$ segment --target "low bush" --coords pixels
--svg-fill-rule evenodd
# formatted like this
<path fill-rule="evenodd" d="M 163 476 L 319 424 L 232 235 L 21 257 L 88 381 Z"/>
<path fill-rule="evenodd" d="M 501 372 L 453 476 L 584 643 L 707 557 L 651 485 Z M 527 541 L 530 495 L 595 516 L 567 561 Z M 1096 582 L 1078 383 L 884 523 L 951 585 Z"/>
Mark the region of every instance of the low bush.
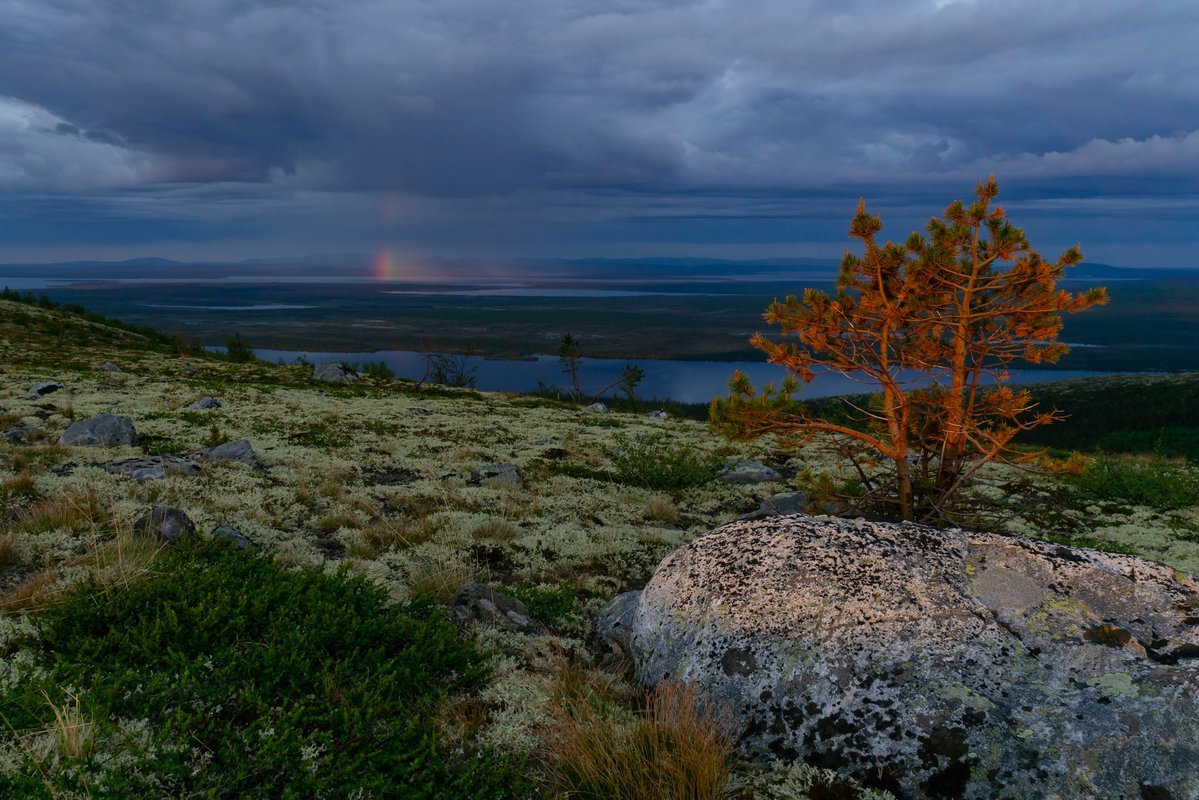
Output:
<path fill-rule="evenodd" d="M 1182 462 L 1173 462 L 1160 459 L 1122 459 L 1105 456 L 1088 459 L 1081 474 L 1071 478 L 1078 490 L 1086 496 L 1104 500 L 1121 501 L 1146 506 L 1163 511 L 1177 509 L 1199 504 L 1199 468 Z"/>
<path fill-rule="evenodd" d="M 303 572 L 284 572 L 263 558 L 212 545 L 163 558 L 152 575 L 115 592 L 81 585 L 41 618 L 41 637 L 25 643 L 27 663 L 33 666 L 0 702 L 0 709 L 26 757 L 20 768 L 0 774 L 0 797 L 105 796 L 293 797 L 506 798 L 529 794 L 514 762 L 484 752 L 469 760 L 453 758 L 438 745 L 434 718 L 446 693 L 473 687 L 485 676 L 485 662 L 427 602 L 388 607 L 383 591 L 362 579 Z M 61 748 L 50 733 L 60 727 L 64 707 L 88 730 L 89 747 Z M 119 721 L 140 721 L 141 734 L 133 737 Z"/>
<path fill-rule="evenodd" d="M 674 445 L 659 439 L 632 440 L 624 439 L 608 454 L 614 466 L 613 479 L 623 484 L 658 490 L 684 489 L 701 485 L 714 479 L 720 466 L 719 460 L 704 455 L 693 448 L 682 445 Z"/>

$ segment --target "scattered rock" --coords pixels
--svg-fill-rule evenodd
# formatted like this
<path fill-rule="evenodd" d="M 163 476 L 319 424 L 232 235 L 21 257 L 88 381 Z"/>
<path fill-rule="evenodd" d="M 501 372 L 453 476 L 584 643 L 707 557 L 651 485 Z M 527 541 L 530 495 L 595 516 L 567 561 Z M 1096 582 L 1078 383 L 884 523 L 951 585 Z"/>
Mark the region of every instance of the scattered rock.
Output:
<path fill-rule="evenodd" d="M 183 511 L 175 507 L 156 506 L 133 523 L 133 527 L 136 532 L 157 538 L 168 545 L 177 547 L 185 540 L 196 535 L 195 525 Z"/>
<path fill-rule="evenodd" d="M 780 473 L 756 460 L 742 460 L 726 467 L 720 472 L 719 481 L 728 484 L 754 484 L 783 481 Z"/>
<path fill-rule="evenodd" d="M 523 475 L 517 466 L 510 464 L 489 464 L 477 468 L 472 471 L 469 483 L 477 486 L 486 483 L 494 485 L 499 484 L 519 487 L 523 485 Z"/>
<path fill-rule="evenodd" d="M 17 426 L 5 430 L 0 434 L 8 443 L 21 443 L 27 441 L 28 432 L 26 428 L 22 426 Z"/>
<path fill-rule="evenodd" d="M 103 414 L 98 416 L 78 421 L 69 426 L 59 439 L 59 444 L 70 446 L 134 446 L 137 441 L 136 432 L 132 421 L 129 417 L 110 414 Z"/>
<path fill-rule="evenodd" d="M 531 634 L 543 634 L 548 631 L 543 624 L 532 617 L 524 603 L 497 591 L 483 584 L 469 583 L 459 589 L 450 601 L 446 613 L 447 618 L 461 626 L 471 623 L 477 623 L 504 631 Z"/>
<path fill-rule="evenodd" d="M 251 549 L 257 549 L 253 542 L 241 532 L 232 526 L 228 525 L 221 525 L 213 530 L 211 534 L 211 538 L 216 541 L 225 543 L 239 550 Z"/>
<path fill-rule="evenodd" d="M 114 373 L 123 373 L 123 371 L 120 367 L 109 361 L 106 361 L 98 367 L 99 371 Z"/>
<path fill-rule="evenodd" d="M 1199 630 L 1187 621 L 1199 605 L 1199 582 L 1151 560 L 985 534 L 855 520 L 790 516 L 726 525 L 691 542 L 664 559 L 640 596 L 629 638 L 642 683 L 650 686 L 666 678 L 697 682 L 736 717 L 743 752 L 837 768 L 907 798 L 1054 798 L 1145 797 L 1144 786 L 1158 787 L 1174 798 L 1199 798 Z"/>
<path fill-rule="evenodd" d="M 581 409 L 585 412 L 594 413 L 606 413 L 609 409 L 603 402 L 597 402 L 586 406 Z"/>
<path fill-rule="evenodd" d="M 205 396 L 186 406 L 189 410 L 209 410 L 221 408 L 222 404 L 220 400 L 211 396 Z"/>
<path fill-rule="evenodd" d="M 808 499 L 805 493 L 796 491 L 776 494 L 762 502 L 760 508 L 741 518 L 745 520 L 756 520 L 771 517 L 806 513 L 806 507 L 808 503 Z"/>
<path fill-rule="evenodd" d="M 314 380 L 323 382 L 334 383 L 353 383 L 360 380 L 358 374 L 339 363 L 330 363 L 314 369 Z"/>
<path fill-rule="evenodd" d="M 204 461 L 231 461 L 245 464 L 259 469 L 263 464 L 257 457 L 250 442 L 245 439 L 237 439 L 197 451 L 193 454 L 195 458 Z"/>
<path fill-rule="evenodd" d="M 433 412 L 428 409 L 421 407 L 414 407 L 411 409 L 411 413 L 420 416 L 430 416 Z"/>
<path fill-rule="evenodd" d="M 617 655 L 632 660 L 634 651 L 631 638 L 636 622 L 636 616 L 639 606 L 641 591 L 622 592 L 598 613 L 595 619 L 595 630 L 598 640 L 607 646 L 613 655 Z"/>
<path fill-rule="evenodd" d="M 362 475 L 363 482 L 368 485 L 385 486 L 407 485 L 413 483 L 422 478 L 421 473 L 416 470 L 398 467 L 386 467 L 377 469 L 364 471 Z"/>
<path fill-rule="evenodd" d="M 28 389 L 27 398 L 32 399 L 40 397 L 56 392 L 65 388 L 63 383 L 56 381 L 50 381 L 48 382 L 41 382 L 34 385 Z"/>
<path fill-rule="evenodd" d="M 668 419 L 670 414 L 666 411 L 661 409 L 651 411 L 646 414 L 647 417 L 657 419 Z"/>
<path fill-rule="evenodd" d="M 138 482 L 162 479 L 169 474 L 193 477 L 201 474 L 201 467 L 194 462 L 175 456 L 165 455 L 124 460 L 105 465 L 105 469 L 111 473 L 125 475 Z"/>

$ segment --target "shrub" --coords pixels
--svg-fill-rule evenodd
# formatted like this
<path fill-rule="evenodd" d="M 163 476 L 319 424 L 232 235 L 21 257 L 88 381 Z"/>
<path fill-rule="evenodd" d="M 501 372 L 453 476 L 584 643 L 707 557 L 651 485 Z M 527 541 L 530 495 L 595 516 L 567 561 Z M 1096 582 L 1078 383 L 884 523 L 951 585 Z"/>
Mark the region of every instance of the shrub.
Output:
<path fill-rule="evenodd" d="M 1153 459 L 1121 459 L 1102 456 L 1089 459 L 1081 475 L 1073 478 L 1075 484 L 1083 494 L 1100 499 L 1121 501 L 1148 506 L 1161 511 L 1177 509 L 1199 504 L 1199 468 L 1182 463 Z"/>
<path fill-rule="evenodd" d="M 244 341 L 239 333 L 235 332 L 233 336 L 226 341 L 226 357 L 229 361 L 237 363 L 243 363 L 251 361 L 255 359 L 255 354 L 249 344 Z"/>
<path fill-rule="evenodd" d="M 720 463 L 715 459 L 704 456 L 694 449 L 683 445 L 672 445 L 659 439 L 632 440 L 621 440 L 618 448 L 608 454 L 615 468 L 613 477 L 617 482 L 645 488 L 662 490 L 690 488 L 709 482 L 716 476 Z"/>
<path fill-rule="evenodd" d="M 483 658 L 457 637 L 427 602 L 387 607 L 384 591 L 359 578 L 280 570 L 264 559 L 213 544 L 163 558 L 153 576 L 118 591 L 96 592 L 91 585 L 76 589 L 42 619 L 42 638 L 25 645 L 33 665 L 0 706 L 15 734 L 55 727 L 46 701 L 60 711 L 69 704 L 94 725 L 92 747 L 34 762 L 32 754 L 20 768 L 0 775 L 0 796 L 47 797 L 79 792 L 110 797 L 159 796 L 256 797 L 379 796 L 410 798 L 500 798 L 527 795 L 514 763 L 485 753 L 457 764 L 438 746 L 433 719 L 447 692 L 475 686 L 486 672 Z M 145 720 L 146 741 L 133 742 L 121 735 L 114 720 Z M 84 697 L 72 699 L 66 688 L 87 689 Z M 116 759 L 121 769 L 104 769 Z"/>
<path fill-rule="evenodd" d="M 598 596 L 600 594 L 571 583 L 564 583 L 553 586 L 536 585 L 525 583 L 512 586 L 499 585 L 498 589 L 524 603 L 533 617 L 548 625 L 553 625 L 564 620 L 573 620 L 572 613 L 577 602 Z"/>
<path fill-rule="evenodd" d="M 677 523 L 680 517 L 679 507 L 669 498 L 658 494 L 647 499 L 644 506 L 645 515 L 649 520 L 671 524 Z"/>

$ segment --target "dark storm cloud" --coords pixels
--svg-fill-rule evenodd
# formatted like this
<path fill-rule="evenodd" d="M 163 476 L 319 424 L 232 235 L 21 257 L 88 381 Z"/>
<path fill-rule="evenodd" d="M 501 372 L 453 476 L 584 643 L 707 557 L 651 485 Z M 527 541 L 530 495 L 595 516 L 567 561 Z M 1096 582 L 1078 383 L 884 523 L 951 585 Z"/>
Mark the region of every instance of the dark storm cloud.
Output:
<path fill-rule="evenodd" d="M 944 2 L 749 0 L 718 2 L 602 2 L 598 0 L 195 0 L 170 4 L 123 0 L 0 0 L 0 191 L 100 208 L 113 217 L 172 225 L 237 224 L 236 235 L 280 235 L 297 226 L 323 226 L 331 237 L 354 237 L 381 195 L 393 198 L 413 237 L 470 225 L 478 237 L 544 222 L 583 240 L 588 225 L 632 229 L 670 218 L 681 236 L 705 219 L 721 219 L 730 239 L 764 236 L 760 225 L 737 227 L 733 220 L 844 219 L 846 198 L 864 194 L 900 213 L 927 214 L 993 170 L 1021 203 L 1061 196 L 1087 202 L 1126 202 L 1129 213 L 1151 214 L 1162 204 L 1194 210 L 1199 163 L 1199 59 L 1193 46 L 1199 11 L 1193 2 Z"/>

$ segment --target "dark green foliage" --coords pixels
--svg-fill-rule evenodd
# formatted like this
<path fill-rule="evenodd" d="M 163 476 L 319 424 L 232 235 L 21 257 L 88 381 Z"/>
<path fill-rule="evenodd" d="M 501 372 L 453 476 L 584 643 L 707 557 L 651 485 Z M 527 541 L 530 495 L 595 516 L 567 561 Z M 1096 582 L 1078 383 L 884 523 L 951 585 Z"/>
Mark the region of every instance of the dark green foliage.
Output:
<path fill-rule="evenodd" d="M 701 485 L 714 479 L 720 466 L 719 461 L 684 445 L 674 445 L 659 439 L 642 440 L 624 440 L 609 455 L 615 468 L 613 479 L 620 483 L 652 489 L 683 489 Z"/>
<path fill-rule="evenodd" d="M 166 350 L 174 352 L 179 351 L 179 344 L 174 338 L 149 327 L 130 324 L 88 311 L 80 304 L 60 304 L 51 300 L 44 294 L 35 297 L 32 293 L 23 293 L 11 290 L 6 285 L 0 292 L 0 299 L 52 311 L 59 311 L 79 320 L 102 325 L 133 334 L 136 338 L 125 343 L 128 347 Z M 22 327 L 30 327 L 35 317 L 17 312 L 12 317 L 12 322 Z M 47 320 L 53 333 L 57 335 L 64 331 L 65 319 L 60 317 L 57 321 Z M 77 329 L 76 334 L 84 337 L 88 343 L 94 343 L 94 330 Z M 203 351 L 192 346 L 184 349 L 191 354 L 199 354 Z"/>
<path fill-rule="evenodd" d="M 10 725 L 18 730 L 45 726 L 50 713 L 41 692 L 60 702 L 65 686 L 81 692 L 88 717 L 100 725 L 93 754 L 59 760 L 51 770 L 28 763 L 23 770 L 0 775 L 0 797 L 53 797 L 89 778 L 92 797 L 307 797 L 496 798 L 528 796 L 512 762 L 485 754 L 464 762 L 452 761 L 438 746 L 432 715 L 446 692 L 470 688 L 484 676 L 484 658 L 456 638 L 455 630 L 424 602 L 388 608 L 384 591 L 361 579 L 280 570 L 264 559 L 214 545 L 168 557 L 152 577 L 119 591 L 83 586 L 43 618 L 43 637 L 28 647 L 44 675 L 28 676 L 0 705 Z M 148 720 L 151 742 L 121 742 L 108 719 Z M 135 762 L 104 773 L 102 790 L 96 782 L 105 748 L 115 745 Z"/>
<path fill-rule="evenodd" d="M 553 625 L 562 621 L 574 619 L 572 612 L 577 602 L 598 596 L 598 594 L 575 584 L 564 583 L 549 588 L 528 584 L 520 584 L 513 586 L 500 586 L 499 590 L 525 603 L 533 617 L 548 625 Z"/>
<path fill-rule="evenodd" d="M 377 362 L 365 362 L 360 365 L 356 364 L 350 365 L 351 370 L 365 376 L 376 379 L 383 380 L 390 380 L 396 377 L 394 371 L 389 367 L 385 361 L 381 360 Z"/>
<path fill-rule="evenodd" d="M 227 339 L 225 345 L 226 351 L 225 355 L 228 360 L 235 363 L 245 363 L 254 360 L 255 356 L 251 347 L 244 341 L 239 333 L 235 332 L 231 338 Z"/>
<path fill-rule="evenodd" d="M 1088 497 L 1145 505 L 1161 511 L 1177 509 L 1199 504 L 1199 467 L 1158 460 L 1133 460 L 1100 456 L 1089 460 L 1083 473 L 1071 479 L 1081 493 Z"/>

